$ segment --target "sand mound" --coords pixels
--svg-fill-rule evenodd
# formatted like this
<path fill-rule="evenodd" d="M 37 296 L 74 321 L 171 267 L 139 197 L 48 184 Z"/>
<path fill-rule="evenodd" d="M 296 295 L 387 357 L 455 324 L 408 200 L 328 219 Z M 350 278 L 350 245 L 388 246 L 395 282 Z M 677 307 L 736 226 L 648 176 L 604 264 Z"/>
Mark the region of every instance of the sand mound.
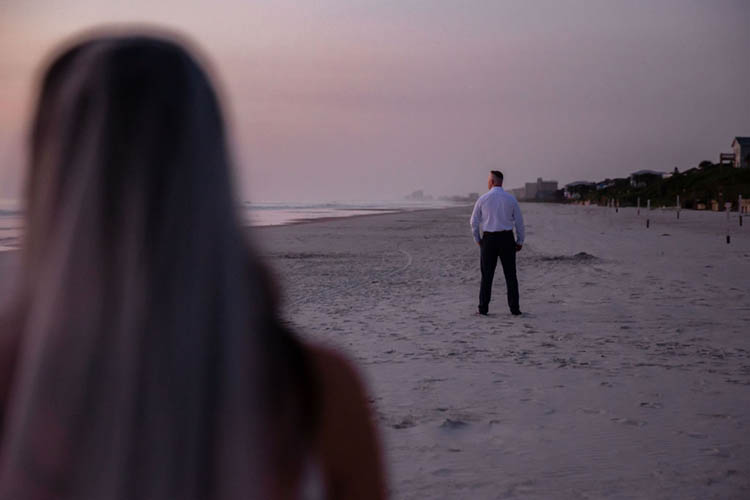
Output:
<path fill-rule="evenodd" d="M 595 256 L 585 252 L 579 252 L 575 254 L 570 256 L 566 255 L 543 256 L 538 259 L 542 261 L 567 262 L 574 263 L 579 263 L 592 262 L 600 260 L 599 258 Z"/>

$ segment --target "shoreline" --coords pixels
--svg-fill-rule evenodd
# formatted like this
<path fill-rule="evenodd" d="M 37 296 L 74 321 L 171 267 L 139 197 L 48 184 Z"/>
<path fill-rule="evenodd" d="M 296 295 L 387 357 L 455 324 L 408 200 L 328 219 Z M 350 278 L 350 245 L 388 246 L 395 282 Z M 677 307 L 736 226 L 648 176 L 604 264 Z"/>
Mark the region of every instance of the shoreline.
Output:
<path fill-rule="evenodd" d="M 418 208 L 380 209 L 355 209 L 361 212 L 369 212 L 347 215 L 334 215 L 322 217 L 303 217 L 276 224 L 249 224 L 244 221 L 241 222 L 241 228 L 244 230 L 256 228 L 284 227 L 315 223 L 323 223 L 337 220 L 352 219 L 356 219 L 403 213 L 414 213 L 426 211 L 445 210 L 462 207 L 467 205 L 456 204 L 451 206 L 441 207 Z M 16 252 L 20 251 L 20 246 L 15 247 L 0 247 L 0 254 Z"/>
<path fill-rule="evenodd" d="M 397 209 L 369 209 L 372 213 L 366 213 L 349 215 L 320 217 L 314 218 L 302 218 L 296 219 L 280 224 L 254 225 L 243 225 L 243 229 L 254 228 L 264 228 L 281 227 L 301 225 L 313 223 L 323 223 L 341 220 L 358 219 L 396 214 L 411 213 L 416 213 L 429 211 L 448 210 L 464 207 L 468 205 L 453 205 L 455 206 L 409 209 L 410 208 Z"/>
<path fill-rule="evenodd" d="M 417 213 L 424 212 L 449 210 L 472 206 L 472 204 L 462 204 L 458 203 L 454 205 L 441 207 L 418 208 L 370 209 L 365 208 L 355 210 L 369 212 L 348 215 L 316 217 L 292 219 L 278 224 L 250 224 L 245 221 L 241 221 L 242 230 L 253 229 L 262 229 L 303 225 L 314 223 L 326 223 L 339 220 L 356 219 L 385 216 L 391 214 Z M 635 216 L 636 207 L 619 207 L 619 212 L 614 208 L 605 205 L 547 202 L 534 202 L 520 201 L 521 207 L 542 206 L 564 208 L 571 208 L 583 210 L 598 210 L 609 211 L 615 216 L 626 217 L 631 210 Z M 700 215 L 702 217 L 709 217 L 722 218 L 714 221 L 717 225 L 726 223 L 727 211 L 722 211 L 687 209 L 682 208 L 679 213 Z M 651 214 L 676 213 L 676 207 L 651 207 Z M 0 247 L 0 256 L 20 251 L 20 246 Z M 733 223 L 738 220 L 739 214 L 735 211 L 729 211 L 730 229 L 734 227 Z M 645 221 L 648 217 L 649 213 L 645 207 L 640 207 L 640 217 Z M 746 218 L 750 219 L 750 214 L 741 214 Z M 686 222 L 690 220 L 682 217 L 681 221 Z"/>
<path fill-rule="evenodd" d="M 266 230 L 267 228 L 296 226 L 314 223 L 325 223 L 340 220 L 376 217 L 392 214 L 417 213 L 422 212 L 448 210 L 473 206 L 469 203 L 463 204 L 458 203 L 450 206 L 422 208 L 368 209 L 366 208 L 356 210 L 369 212 L 347 215 L 333 215 L 322 217 L 299 218 L 290 220 L 277 224 L 260 224 L 256 225 L 250 224 L 245 221 L 241 221 L 242 230 L 253 229 L 261 229 Z M 559 208 L 575 208 L 583 210 L 599 210 L 610 211 L 614 214 L 622 213 L 622 217 L 627 216 L 629 211 L 636 212 L 637 207 L 619 207 L 619 211 L 614 208 L 605 205 L 547 202 L 530 202 L 522 201 L 520 206 L 553 206 Z M 717 225 L 726 223 L 727 211 L 722 211 L 687 209 L 681 208 L 680 212 L 686 214 L 699 214 L 703 217 L 721 217 L 721 220 L 714 221 Z M 652 207 L 651 211 L 654 215 L 666 213 L 676 214 L 676 207 Z M 0 256 L 20 251 L 20 246 L 0 247 Z M 730 210 L 729 215 L 731 230 L 734 221 L 738 220 L 739 213 Z M 649 214 L 645 207 L 640 207 L 640 218 L 647 219 Z M 750 214 L 743 214 L 744 217 L 750 218 Z M 690 219 L 683 218 L 682 222 Z"/>

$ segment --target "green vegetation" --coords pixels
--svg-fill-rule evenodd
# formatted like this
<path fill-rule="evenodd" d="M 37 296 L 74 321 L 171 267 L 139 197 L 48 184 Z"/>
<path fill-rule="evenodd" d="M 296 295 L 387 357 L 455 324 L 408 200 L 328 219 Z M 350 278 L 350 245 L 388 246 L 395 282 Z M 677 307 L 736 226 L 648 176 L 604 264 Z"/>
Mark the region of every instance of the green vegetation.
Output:
<path fill-rule="evenodd" d="M 742 195 L 746 199 L 750 199 L 750 168 L 736 168 L 726 165 L 717 165 L 704 160 L 699 167 L 680 173 L 675 171 L 670 177 L 662 179 L 657 176 L 645 176 L 638 178 L 638 186 L 632 186 L 630 178 L 607 180 L 603 182 L 608 186 L 597 190 L 596 185 L 582 185 L 568 189 L 572 193 L 578 193 L 580 200 L 587 200 L 593 203 L 605 204 L 612 198 L 619 201 L 622 206 L 635 206 L 639 197 L 643 207 L 650 198 L 652 206 L 675 206 L 678 194 L 683 208 L 697 208 L 697 204 L 704 204 L 710 209 L 712 199 L 717 201 L 722 209 L 725 202 L 731 202 L 736 210 L 738 195 Z"/>

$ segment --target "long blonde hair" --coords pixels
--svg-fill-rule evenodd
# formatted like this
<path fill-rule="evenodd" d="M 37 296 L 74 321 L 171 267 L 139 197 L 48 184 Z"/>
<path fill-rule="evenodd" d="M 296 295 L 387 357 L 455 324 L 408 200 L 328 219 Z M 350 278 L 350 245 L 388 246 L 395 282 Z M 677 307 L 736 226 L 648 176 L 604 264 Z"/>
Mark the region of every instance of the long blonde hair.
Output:
<path fill-rule="evenodd" d="M 266 498 L 278 444 L 269 437 L 268 426 L 285 402 L 296 401 L 291 409 L 299 415 L 309 410 L 302 349 L 278 323 L 268 282 L 238 220 L 220 106 L 207 74 L 179 43 L 161 35 L 95 36 L 74 44 L 53 60 L 44 77 L 32 130 L 27 201 L 27 227 L 18 300 L 20 338 L 0 444 L 0 498 L 153 499 Z"/>

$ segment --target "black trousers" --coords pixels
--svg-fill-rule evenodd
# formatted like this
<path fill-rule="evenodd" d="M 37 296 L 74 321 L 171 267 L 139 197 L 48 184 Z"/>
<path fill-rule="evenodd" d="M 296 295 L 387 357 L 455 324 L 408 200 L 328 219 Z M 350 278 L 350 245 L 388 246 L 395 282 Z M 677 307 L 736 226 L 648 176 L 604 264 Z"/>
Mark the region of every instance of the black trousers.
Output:
<path fill-rule="evenodd" d="M 513 230 L 497 232 L 485 232 L 482 239 L 480 256 L 481 272 L 481 284 L 479 298 L 479 311 L 486 313 L 490 302 L 492 285 L 498 258 L 501 262 L 506 283 L 508 305 L 512 313 L 519 311 L 519 295 L 516 268 L 516 245 Z"/>

